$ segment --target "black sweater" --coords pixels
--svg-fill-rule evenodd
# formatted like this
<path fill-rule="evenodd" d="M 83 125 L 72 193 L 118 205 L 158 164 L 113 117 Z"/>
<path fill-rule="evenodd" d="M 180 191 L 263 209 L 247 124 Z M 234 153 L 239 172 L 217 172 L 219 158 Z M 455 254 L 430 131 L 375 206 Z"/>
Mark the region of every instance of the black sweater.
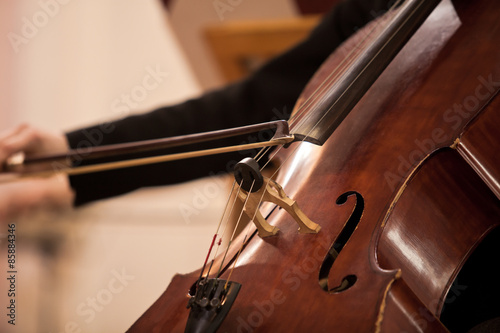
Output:
<path fill-rule="evenodd" d="M 280 119 L 287 119 L 300 93 L 310 78 L 324 61 L 343 41 L 368 22 L 388 9 L 388 0 L 348 0 L 341 3 L 331 11 L 303 42 L 266 64 L 252 75 L 241 81 L 178 105 L 161 108 L 146 114 L 131 116 L 111 123 L 101 124 L 67 133 L 70 146 L 74 149 L 94 145 L 103 145 L 151 139 L 234 127 Z M 76 193 L 75 205 L 79 205 L 95 200 L 125 193 L 146 186 L 164 185 L 231 170 L 233 163 L 244 157 L 241 153 L 225 154 L 89 174 L 70 177 L 70 183 Z M 227 140 L 224 144 L 239 143 L 243 141 L 252 141 L 251 137 Z M 199 149 L 206 146 L 202 144 L 195 147 Z"/>

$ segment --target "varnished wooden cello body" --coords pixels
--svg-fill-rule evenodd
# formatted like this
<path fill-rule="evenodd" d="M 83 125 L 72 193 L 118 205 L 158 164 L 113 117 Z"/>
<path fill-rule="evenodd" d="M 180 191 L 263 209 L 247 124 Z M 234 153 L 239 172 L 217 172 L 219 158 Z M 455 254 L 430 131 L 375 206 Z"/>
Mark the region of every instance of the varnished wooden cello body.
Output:
<path fill-rule="evenodd" d="M 500 137 L 497 126 L 500 122 L 500 46 L 500 12 L 496 0 L 442 2 L 326 142 L 322 146 L 294 143 L 277 155 L 283 164 L 276 181 L 284 187 L 288 195 L 298 201 L 303 211 L 323 228 L 316 234 L 299 234 L 291 216 L 266 204 L 262 209 L 271 224 L 281 228 L 278 235 L 262 239 L 255 235 L 247 241 L 230 278 L 243 286 L 217 332 L 438 332 L 447 330 L 439 319 L 444 304 L 453 302 L 454 281 L 472 252 L 500 224 L 500 159 L 497 153 Z M 189 314 L 187 293 L 198 279 L 199 272 L 174 277 L 166 291 L 131 328 L 129 332 L 184 332 Z M 306 89 L 298 103 L 299 108 L 316 89 L 317 84 L 356 43 L 351 40 L 335 53 Z M 238 249 L 229 251 L 228 258 L 236 258 Z"/>

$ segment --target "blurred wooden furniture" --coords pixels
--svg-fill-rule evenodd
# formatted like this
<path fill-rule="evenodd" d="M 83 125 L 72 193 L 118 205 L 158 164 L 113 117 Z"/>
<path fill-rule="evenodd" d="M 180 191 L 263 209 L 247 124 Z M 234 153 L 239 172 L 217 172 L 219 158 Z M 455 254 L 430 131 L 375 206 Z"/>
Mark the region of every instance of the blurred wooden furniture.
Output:
<path fill-rule="evenodd" d="M 223 76 L 229 82 L 234 81 L 248 74 L 257 68 L 264 62 L 294 45 L 307 36 L 311 30 L 319 23 L 320 15 L 299 17 L 276 20 L 254 21 L 245 21 L 231 22 L 208 26 L 205 30 L 205 35 L 208 45 L 212 51 Z"/>
<path fill-rule="evenodd" d="M 313 14 L 324 13 L 328 11 L 333 5 L 341 0 L 295 0 L 296 5 L 300 13 L 304 15 L 307 14 Z M 173 1 L 171 0 L 161 0 L 164 5 L 168 8 Z"/>

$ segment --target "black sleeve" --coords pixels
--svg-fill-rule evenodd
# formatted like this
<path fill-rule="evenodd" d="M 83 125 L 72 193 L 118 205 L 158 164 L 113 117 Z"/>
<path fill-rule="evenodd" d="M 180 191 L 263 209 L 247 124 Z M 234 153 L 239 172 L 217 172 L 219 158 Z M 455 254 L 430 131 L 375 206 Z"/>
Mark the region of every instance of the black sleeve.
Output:
<path fill-rule="evenodd" d="M 350 0 L 342 2 L 331 11 L 313 31 L 307 39 L 287 52 L 269 62 L 248 78 L 224 88 L 178 105 L 162 108 L 143 115 L 131 116 L 111 123 L 103 124 L 66 133 L 72 149 L 165 137 L 246 125 L 278 119 L 287 119 L 300 93 L 310 78 L 322 63 L 340 43 L 365 24 L 386 9 L 388 0 Z M 76 193 L 75 205 L 128 192 L 141 187 L 169 184 L 230 170 L 232 166 L 244 156 L 239 153 L 227 154 L 89 174 L 70 177 L 70 183 Z M 243 141 L 250 141 L 254 138 L 248 137 Z M 238 143 L 229 141 L 225 144 Z"/>

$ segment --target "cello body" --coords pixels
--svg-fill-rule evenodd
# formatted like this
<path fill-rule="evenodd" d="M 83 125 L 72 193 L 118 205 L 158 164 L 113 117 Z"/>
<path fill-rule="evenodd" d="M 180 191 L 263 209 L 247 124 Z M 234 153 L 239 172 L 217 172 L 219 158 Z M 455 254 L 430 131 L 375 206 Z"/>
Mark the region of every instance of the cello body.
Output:
<path fill-rule="evenodd" d="M 500 12 L 496 0 L 444 1 L 439 5 L 323 146 L 297 142 L 279 152 L 278 158 L 283 164 L 276 180 L 301 207 L 304 213 L 322 227 L 318 234 L 299 234 L 292 218 L 286 212 L 264 204 L 261 209 L 269 223 L 281 229 L 277 236 L 261 238 L 254 234 L 246 242 L 230 279 L 243 285 L 234 303 L 217 332 L 447 332 L 440 318 L 442 311 L 469 285 L 460 285 L 459 273 L 475 250 L 500 223 L 500 159 L 497 152 L 500 140 L 500 100 L 497 96 L 500 88 Z M 201 274 L 197 272 L 175 276 L 164 293 L 130 328 L 129 332 L 183 332 L 189 315 L 187 293 Z M 314 85 L 340 62 L 340 57 L 356 43 L 351 39 L 333 54 L 304 91 L 297 107 L 314 91 Z M 226 278 L 239 249 L 230 249 L 221 278 Z M 235 243 L 244 241 L 241 234 Z M 353 38 L 361 38 L 362 30 Z"/>

